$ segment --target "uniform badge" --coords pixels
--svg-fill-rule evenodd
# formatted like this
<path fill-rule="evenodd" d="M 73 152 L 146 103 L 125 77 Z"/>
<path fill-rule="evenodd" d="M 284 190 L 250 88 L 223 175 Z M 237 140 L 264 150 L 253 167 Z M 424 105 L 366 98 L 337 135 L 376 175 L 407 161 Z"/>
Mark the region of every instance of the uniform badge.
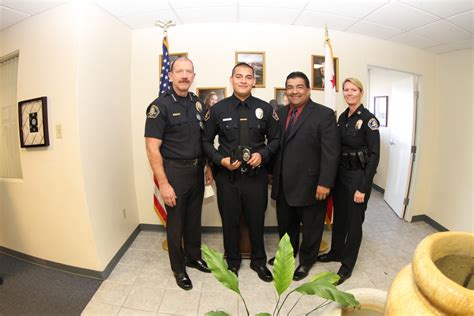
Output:
<path fill-rule="evenodd" d="M 147 117 L 153 119 L 157 117 L 160 113 L 158 106 L 154 104 L 152 104 L 149 109 L 147 115 Z"/>
<path fill-rule="evenodd" d="M 372 130 L 379 130 L 379 124 L 376 118 L 371 118 L 368 123 L 368 127 Z"/>
<path fill-rule="evenodd" d="M 195 107 L 198 112 L 202 112 L 202 105 L 198 100 L 195 104 Z"/>
<path fill-rule="evenodd" d="M 360 118 L 359 121 L 358 119 L 355 125 L 355 129 L 358 130 L 362 127 L 363 122 Z"/>
<path fill-rule="evenodd" d="M 275 121 L 279 121 L 279 118 L 277 113 L 275 112 L 277 111 L 273 111 L 272 117 L 273 117 Z"/>
<path fill-rule="evenodd" d="M 263 117 L 263 110 L 261 108 L 257 108 L 255 111 L 255 116 L 256 114 L 257 119 L 262 119 Z"/>

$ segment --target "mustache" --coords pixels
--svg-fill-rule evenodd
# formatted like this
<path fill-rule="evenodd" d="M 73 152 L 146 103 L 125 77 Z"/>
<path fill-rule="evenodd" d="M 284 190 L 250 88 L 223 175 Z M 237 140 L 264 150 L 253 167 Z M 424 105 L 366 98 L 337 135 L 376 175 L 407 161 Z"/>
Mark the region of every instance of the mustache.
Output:
<path fill-rule="evenodd" d="M 179 80 L 179 83 L 189 83 L 189 80 L 185 79 L 181 79 L 183 80 Z"/>

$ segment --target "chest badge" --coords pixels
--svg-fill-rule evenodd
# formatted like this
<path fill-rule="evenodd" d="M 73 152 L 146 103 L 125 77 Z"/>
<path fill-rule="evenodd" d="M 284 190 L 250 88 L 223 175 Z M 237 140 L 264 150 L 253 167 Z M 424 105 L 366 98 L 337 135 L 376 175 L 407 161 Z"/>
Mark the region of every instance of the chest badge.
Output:
<path fill-rule="evenodd" d="M 362 127 L 363 122 L 364 121 L 360 119 L 358 120 L 357 121 L 355 125 L 355 129 L 358 130 Z"/>
<path fill-rule="evenodd" d="M 263 110 L 261 108 L 257 108 L 255 111 L 255 116 L 256 114 L 257 119 L 259 119 L 259 120 L 263 118 Z"/>
<path fill-rule="evenodd" d="M 195 104 L 195 107 L 196 109 L 199 113 L 202 112 L 202 105 L 198 100 Z"/>
<path fill-rule="evenodd" d="M 157 105 L 153 104 L 149 109 L 148 114 L 147 112 L 147 117 L 153 119 L 157 117 L 160 113 L 160 111 Z"/>

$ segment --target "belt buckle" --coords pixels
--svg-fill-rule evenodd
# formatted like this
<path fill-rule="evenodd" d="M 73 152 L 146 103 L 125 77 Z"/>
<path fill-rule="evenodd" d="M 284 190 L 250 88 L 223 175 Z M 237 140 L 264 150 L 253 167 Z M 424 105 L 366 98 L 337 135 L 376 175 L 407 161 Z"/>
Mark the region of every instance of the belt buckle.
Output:
<path fill-rule="evenodd" d="M 197 166 L 198 162 L 198 159 L 197 158 L 192 161 L 194 166 Z"/>
<path fill-rule="evenodd" d="M 248 169 L 247 166 L 244 166 L 240 168 L 241 174 L 247 173 Z"/>

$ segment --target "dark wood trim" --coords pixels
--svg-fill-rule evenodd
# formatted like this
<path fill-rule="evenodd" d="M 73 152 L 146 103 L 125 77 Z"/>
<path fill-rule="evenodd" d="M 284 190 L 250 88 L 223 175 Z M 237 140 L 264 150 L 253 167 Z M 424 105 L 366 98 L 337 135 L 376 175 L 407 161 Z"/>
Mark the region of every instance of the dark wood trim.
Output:
<path fill-rule="evenodd" d="M 384 194 L 385 191 L 384 188 L 383 188 L 379 186 L 374 183 L 372 183 L 372 188 L 376 191 L 380 192 L 380 193 Z"/>

